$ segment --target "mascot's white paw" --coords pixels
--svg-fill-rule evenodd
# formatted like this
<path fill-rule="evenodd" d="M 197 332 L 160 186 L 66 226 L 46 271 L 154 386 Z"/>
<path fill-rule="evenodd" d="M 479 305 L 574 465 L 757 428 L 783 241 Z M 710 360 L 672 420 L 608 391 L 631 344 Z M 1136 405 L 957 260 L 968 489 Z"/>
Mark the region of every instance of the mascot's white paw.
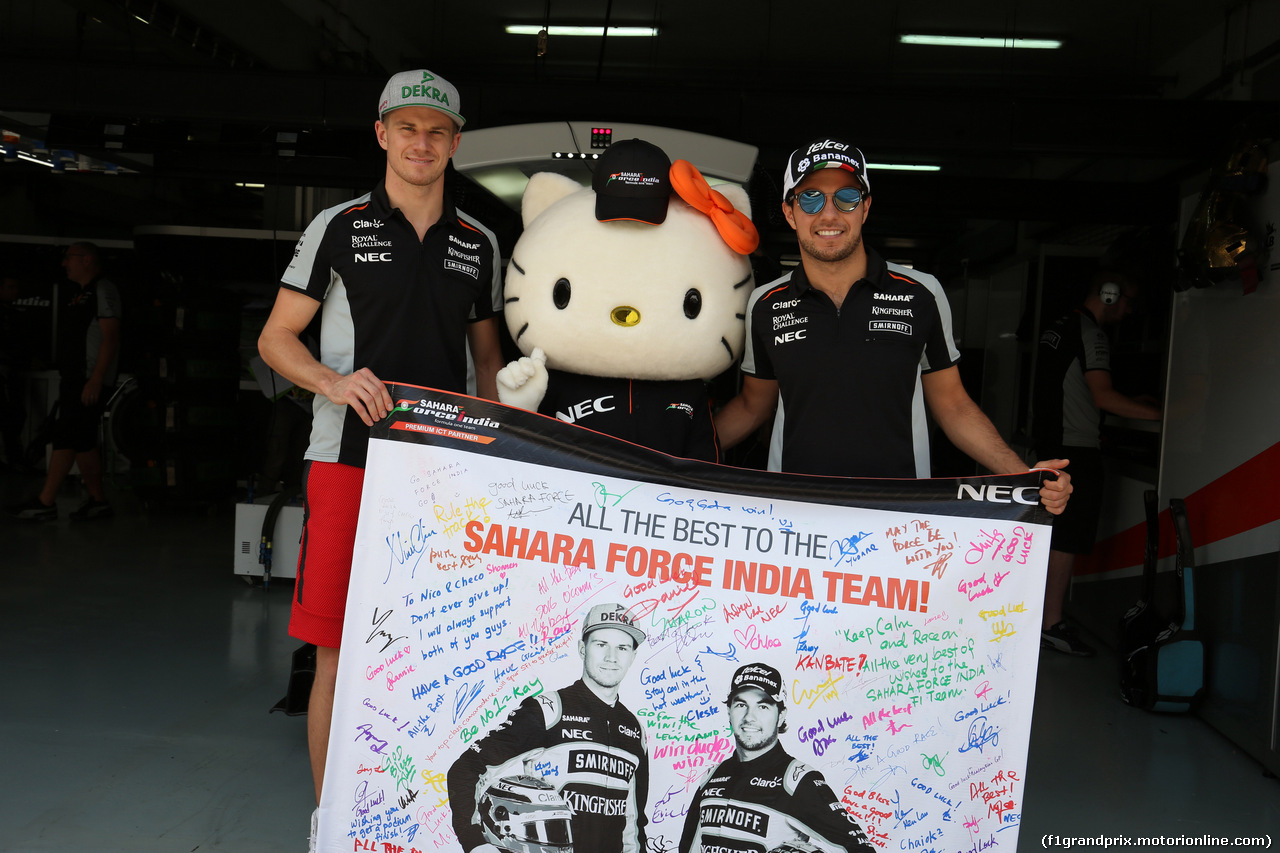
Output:
<path fill-rule="evenodd" d="M 499 398 L 502 403 L 536 412 L 546 394 L 548 383 L 548 374 L 546 366 L 546 356 L 541 348 L 535 348 L 530 355 L 512 362 L 500 370 L 496 376 Z"/>

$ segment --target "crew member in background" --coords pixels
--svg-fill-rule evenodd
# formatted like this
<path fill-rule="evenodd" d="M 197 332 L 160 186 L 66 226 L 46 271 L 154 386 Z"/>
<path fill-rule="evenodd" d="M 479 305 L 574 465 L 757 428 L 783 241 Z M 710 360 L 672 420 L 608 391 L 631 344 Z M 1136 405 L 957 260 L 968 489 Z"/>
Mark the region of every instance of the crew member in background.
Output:
<path fill-rule="evenodd" d="M 58 289 L 57 348 L 55 359 L 59 374 L 59 408 L 52 435 L 52 453 L 40 495 L 22 504 L 9 507 L 10 515 L 23 520 L 55 520 L 58 515 L 55 496 L 74 465 L 78 467 L 88 497 L 69 517 L 74 521 L 108 518 L 114 513 L 105 495 L 99 436 L 103 408 L 115 385 L 121 340 L 122 305 L 119 289 L 103 275 L 103 261 L 99 247 L 89 242 L 76 242 L 67 248 L 62 261 L 70 287 L 63 283 Z"/>
<path fill-rule="evenodd" d="M 383 380 L 467 392 L 467 345 L 474 359 L 477 390 L 480 396 L 497 399 L 494 375 L 502 365 L 496 316 L 501 308 L 497 239 L 474 218 L 457 209 L 445 193 L 444 174 L 458 145 L 463 122 L 457 88 L 425 69 L 394 74 L 383 89 L 373 130 L 386 155 L 385 178 L 370 194 L 324 211 L 312 221 L 301 238 L 258 343 L 261 356 L 276 372 L 316 394 L 311 439 L 304 476 L 305 518 L 289 634 L 317 646 L 316 671 L 308 708 L 308 738 L 317 803 L 323 782 L 343 620 L 370 426 L 391 412 L 393 403 Z M 300 338 L 323 304 L 319 359 L 312 356 Z M 312 813 L 312 848 L 317 819 Z"/>
<path fill-rule="evenodd" d="M 1075 492 L 1068 508 L 1054 521 L 1042 621 L 1041 647 L 1076 656 L 1092 656 L 1096 651 L 1079 637 L 1072 626 L 1064 620 L 1062 610 L 1070 584 L 1075 556 L 1092 552 L 1102 505 L 1104 469 L 1100 445 L 1101 411 L 1129 418 L 1159 420 L 1162 411 L 1156 406 L 1122 394 L 1111 385 L 1109 341 L 1102 327 L 1117 324 L 1134 310 L 1139 291 L 1134 281 L 1116 272 L 1101 271 L 1095 274 L 1084 304 L 1060 318 L 1043 332 L 1039 341 L 1032 418 L 1037 453 L 1069 459 Z"/>

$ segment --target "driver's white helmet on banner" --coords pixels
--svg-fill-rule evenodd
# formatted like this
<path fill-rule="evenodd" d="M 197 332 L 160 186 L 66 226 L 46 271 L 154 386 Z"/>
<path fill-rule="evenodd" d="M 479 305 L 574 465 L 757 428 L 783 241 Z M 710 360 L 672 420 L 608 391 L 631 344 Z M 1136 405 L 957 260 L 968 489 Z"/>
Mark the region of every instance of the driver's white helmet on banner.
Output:
<path fill-rule="evenodd" d="M 526 775 L 500 777 L 485 789 L 478 804 L 482 832 L 488 842 L 511 853 L 573 853 L 572 823 L 572 810 L 556 788 L 539 777 Z"/>

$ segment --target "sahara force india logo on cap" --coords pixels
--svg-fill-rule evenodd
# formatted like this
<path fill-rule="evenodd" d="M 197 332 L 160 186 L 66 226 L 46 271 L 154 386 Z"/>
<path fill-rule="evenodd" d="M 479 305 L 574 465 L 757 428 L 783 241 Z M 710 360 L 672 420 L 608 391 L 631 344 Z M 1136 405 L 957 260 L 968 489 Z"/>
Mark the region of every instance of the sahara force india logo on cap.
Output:
<path fill-rule="evenodd" d="M 436 87 L 425 85 L 436 79 L 434 75 L 424 71 L 422 81 L 417 84 L 401 86 L 401 98 L 407 100 L 414 98 L 427 98 L 446 105 L 450 104 L 447 94 Z"/>
<path fill-rule="evenodd" d="M 621 184 L 634 187 L 657 186 L 660 182 L 660 177 L 656 176 L 648 176 L 641 172 L 627 171 L 622 171 L 611 173 L 604 186 L 607 186 L 616 180 Z"/>

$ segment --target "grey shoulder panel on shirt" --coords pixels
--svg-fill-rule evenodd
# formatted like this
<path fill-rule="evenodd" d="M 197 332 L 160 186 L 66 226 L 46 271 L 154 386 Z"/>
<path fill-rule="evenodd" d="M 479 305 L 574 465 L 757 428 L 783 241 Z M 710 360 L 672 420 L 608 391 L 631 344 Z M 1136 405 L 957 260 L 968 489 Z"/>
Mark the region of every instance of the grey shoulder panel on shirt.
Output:
<path fill-rule="evenodd" d="M 372 196 L 370 192 L 362 196 L 325 209 L 310 222 L 295 246 L 294 257 L 281 277 L 282 284 L 303 292 L 307 291 L 310 282 L 317 253 L 332 220 L 342 212 L 368 204 Z"/>
<path fill-rule="evenodd" d="M 749 375 L 754 375 L 756 371 L 754 348 L 752 334 L 752 319 L 755 308 L 759 300 L 767 293 L 790 282 L 791 273 L 789 272 L 768 283 L 757 286 L 752 292 L 747 303 L 745 314 L 745 341 L 744 352 L 740 366 L 741 371 Z"/>

